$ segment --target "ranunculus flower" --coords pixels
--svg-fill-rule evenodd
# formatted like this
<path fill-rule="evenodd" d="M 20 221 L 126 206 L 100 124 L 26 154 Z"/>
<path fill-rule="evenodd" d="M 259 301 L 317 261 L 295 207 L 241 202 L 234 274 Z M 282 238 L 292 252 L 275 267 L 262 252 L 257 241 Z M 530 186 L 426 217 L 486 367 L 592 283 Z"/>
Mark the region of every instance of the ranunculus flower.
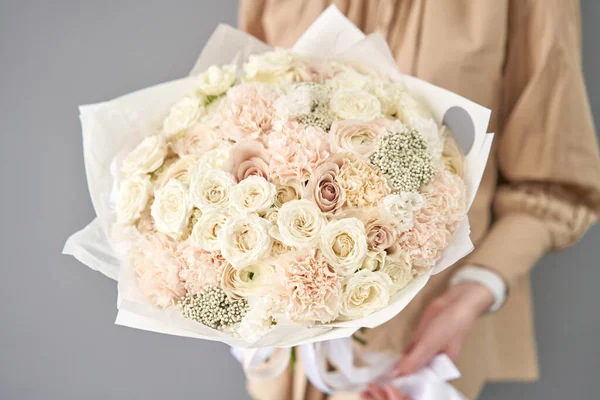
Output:
<path fill-rule="evenodd" d="M 272 244 L 272 239 L 268 232 L 268 222 L 254 214 L 236 215 L 228 219 L 222 228 L 219 234 L 219 240 L 221 244 L 221 251 L 223 255 L 236 269 L 240 269 L 258 262 L 267 256 L 270 252 Z"/>
<path fill-rule="evenodd" d="M 175 239 L 180 238 L 185 232 L 192 209 L 192 205 L 188 197 L 187 187 L 177 180 L 172 179 L 163 187 L 155 192 L 155 198 L 151 208 L 151 214 L 154 219 L 156 228 L 158 231 L 170 236 Z"/>
<path fill-rule="evenodd" d="M 334 93 L 331 98 L 330 104 L 330 108 L 335 115 L 340 119 L 359 120 L 371 120 L 381 116 L 381 107 L 378 98 L 363 90 L 357 89 L 341 89 Z"/>
<path fill-rule="evenodd" d="M 195 169 L 193 174 L 190 178 L 190 197 L 194 205 L 199 208 L 202 212 L 208 212 L 213 210 L 226 208 L 229 206 L 230 190 L 235 184 L 233 177 L 229 174 L 221 170 L 216 169 L 201 171 Z"/>
<path fill-rule="evenodd" d="M 225 223 L 229 217 L 223 210 L 214 210 L 203 214 L 201 216 L 193 227 L 190 238 L 192 243 L 197 247 L 209 251 L 215 251 L 220 249 L 219 233 Z"/>
<path fill-rule="evenodd" d="M 399 252 L 392 255 L 388 255 L 380 271 L 384 273 L 390 277 L 392 282 L 391 293 L 392 295 L 402 289 L 414 278 L 415 274 L 412 268 L 409 257 L 405 253 Z"/>
<path fill-rule="evenodd" d="M 146 137 L 133 151 L 131 151 L 123 161 L 121 169 L 122 172 L 127 175 L 141 174 L 153 172 L 161 166 L 168 151 L 167 145 L 164 137 L 160 135 Z"/>
<path fill-rule="evenodd" d="M 339 173 L 339 166 L 331 162 L 323 164 L 314 171 L 306 187 L 307 198 L 315 202 L 321 211 L 325 213 L 330 213 L 334 214 L 339 211 L 346 201 L 346 195 L 345 191 L 335 179 Z"/>
<path fill-rule="evenodd" d="M 302 198 L 305 189 L 303 184 L 301 182 L 293 180 L 289 180 L 286 184 L 280 184 L 276 185 L 276 189 L 275 206 L 280 207 L 284 204 L 290 201 L 294 200 L 298 200 Z"/>
<path fill-rule="evenodd" d="M 259 176 L 269 180 L 269 162 L 271 157 L 269 153 L 262 144 L 253 140 L 247 140 L 237 143 L 232 147 L 229 154 L 229 158 L 224 165 L 224 169 L 230 172 L 234 177 L 237 182 L 242 181 L 250 176 Z"/>
<path fill-rule="evenodd" d="M 278 239 L 288 246 L 297 247 L 303 247 L 312 246 L 316 244 L 326 223 L 326 219 L 315 204 L 308 200 L 294 200 L 284 204 L 281 208 L 278 214 L 278 227 L 280 237 Z"/>
<path fill-rule="evenodd" d="M 379 137 L 385 134 L 385 121 L 378 119 L 368 121 L 345 120 L 343 121 L 338 120 L 334 121 L 331 127 L 330 134 L 332 137 L 332 151 L 337 152 L 342 150 L 353 152 L 363 157 L 367 157 L 377 150 L 378 142 Z"/>
<path fill-rule="evenodd" d="M 363 269 L 371 271 L 376 271 L 380 270 L 383 266 L 386 259 L 387 255 L 386 251 L 368 251 L 364 259 L 360 269 Z"/>
<path fill-rule="evenodd" d="M 236 65 L 227 65 L 220 67 L 212 65 L 204 72 L 198 75 L 198 89 L 204 94 L 208 96 L 218 96 L 226 92 L 234 84 L 236 77 Z"/>
<path fill-rule="evenodd" d="M 294 67 L 295 57 L 291 51 L 282 48 L 278 48 L 273 51 L 263 53 L 250 56 L 248 62 L 243 66 L 245 74 L 244 80 L 270 83 L 275 84 L 279 84 L 291 82 L 294 78 L 293 67 Z"/>
<path fill-rule="evenodd" d="M 238 270 L 229 265 L 225 268 L 220 285 L 229 296 L 236 298 L 246 298 L 252 296 L 259 296 L 268 294 L 270 286 L 272 285 L 271 279 L 275 272 L 275 267 L 268 263 L 260 261 L 256 263 L 245 267 Z"/>
<path fill-rule="evenodd" d="M 147 174 L 142 176 L 133 176 L 127 179 L 120 184 L 116 208 L 117 218 L 117 223 L 125 225 L 133 223 L 139 218 L 144 210 L 152 192 L 152 185 Z"/>
<path fill-rule="evenodd" d="M 250 176 L 232 187 L 230 193 L 230 203 L 233 208 L 242 213 L 249 213 L 265 211 L 274 204 L 276 192 L 276 187 L 264 178 L 259 176 Z"/>
<path fill-rule="evenodd" d="M 294 321 L 311 325 L 316 322 L 327 323 L 337 318 L 339 311 L 341 284 L 340 279 L 333 268 L 317 250 L 309 250 L 311 251 L 290 253 L 280 257 L 277 261 L 284 272 L 282 298 L 286 304 L 285 313 L 288 318 Z"/>
<path fill-rule="evenodd" d="M 327 260 L 336 270 L 342 277 L 348 277 L 358 270 L 362 263 L 368 249 L 367 244 L 367 240 L 363 223 L 358 218 L 346 218 L 335 221 L 329 222 L 322 231 L 320 243 L 320 249 Z"/>
<path fill-rule="evenodd" d="M 169 137 L 177 134 L 185 130 L 195 124 L 200 117 L 206 112 L 205 104 L 206 102 L 206 98 L 199 94 L 198 94 L 185 97 L 172 106 L 168 115 L 163 122 L 163 132 Z"/>
<path fill-rule="evenodd" d="M 198 157 L 210 150 L 215 148 L 219 145 L 220 140 L 216 132 L 206 126 L 199 124 L 197 124 L 192 127 L 173 137 L 171 141 L 171 146 L 173 150 L 178 156 L 183 157 L 189 156 Z"/>
<path fill-rule="evenodd" d="M 184 282 L 184 286 L 188 293 L 193 294 L 197 294 L 210 286 L 219 286 L 225 269 L 228 263 L 219 252 L 211 252 L 197 248 L 187 239 L 178 245 L 176 256 L 183 266 L 179 273 L 180 279 Z"/>
<path fill-rule="evenodd" d="M 390 298 L 390 288 L 393 283 L 389 276 L 382 272 L 373 272 L 366 270 L 361 270 L 349 278 L 343 289 L 340 314 L 342 319 L 351 320 L 357 319 L 371 314 L 383 308 L 388 305 Z"/>

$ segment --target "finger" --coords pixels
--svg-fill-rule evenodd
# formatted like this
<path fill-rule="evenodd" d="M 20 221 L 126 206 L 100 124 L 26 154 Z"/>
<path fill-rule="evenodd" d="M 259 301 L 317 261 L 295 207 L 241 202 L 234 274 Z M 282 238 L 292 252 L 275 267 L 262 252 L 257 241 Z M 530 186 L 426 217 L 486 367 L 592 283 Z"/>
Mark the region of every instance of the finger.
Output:
<path fill-rule="evenodd" d="M 387 394 L 386 394 L 385 390 L 378 385 L 374 384 L 369 384 L 368 387 L 369 394 L 372 396 L 372 399 L 377 400 L 388 400 Z"/>
<path fill-rule="evenodd" d="M 402 393 L 396 388 L 392 385 L 388 385 L 385 387 L 385 391 L 387 395 L 389 400 L 410 400 L 410 398 L 404 394 Z"/>
<path fill-rule="evenodd" d="M 372 400 L 373 398 L 370 393 L 369 391 L 365 391 L 361 393 L 361 399 L 368 400 Z"/>
<path fill-rule="evenodd" d="M 457 337 L 450 341 L 446 347 L 444 353 L 447 354 L 450 359 L 455 363 L 457 362 L 464 344 L 464 338 L 462 337 Z"/>
<path fill-rule="evenodd" d="M 405 354 L 394 369 L 393 374 L 394 377 L 411 374 L 416 372 L 422 368 L 430 362 L 432 358 L 442 350 L 445 340 L 443 330 L 432 328 L 428 329 L 421 339 L 416 343 L 409 353 Z"/>
<path fill-rule="evenodd" d="M 430 303 L 422 314 L 416 327 L 413 334 L 413 340 L 417 340 L 418 338 L 422 336 L 427 327 L 434 318 L 446 307 L 446 303 L 440 297 Z"/>

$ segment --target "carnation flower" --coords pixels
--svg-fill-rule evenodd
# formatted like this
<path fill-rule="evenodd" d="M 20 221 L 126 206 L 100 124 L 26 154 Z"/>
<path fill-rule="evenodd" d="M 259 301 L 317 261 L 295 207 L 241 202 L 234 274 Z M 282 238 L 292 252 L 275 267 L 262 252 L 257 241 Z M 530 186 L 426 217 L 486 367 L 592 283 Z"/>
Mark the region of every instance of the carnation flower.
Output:
<path fill-rule="evenodd" d="M 303 114 L 307 114 L 311 112 L 311 107 L 313 103 L 313 89 L 311 85 L 301 84 L 292 87 L 286 94 L 281 96 L 275 101 L 274 106 L 276 110 L 278 119 L 280 121 L 286 121 L 289 119 L 295 118 Z"/>
<path fill-rule="evenodd" d="M 425 201 L 422 195 L 418 193 L 404 192 L 400 192 L 397 194 L 392 194 L 385 197 L 381 203 L 381 212 L 396 228 L 399 232 L 403 232 L 409 229 L 411 229 L 414 223 L 414 214 L 420 210 L 423 206 Z"/>
<path fill-rule="evenodd" d="M 204 72 L 198 75 L 198 89 L 204 94 L 208 96 L 218 96 L 226 92 L 234 84 L 236 77 L 236 65 L 226 65 L 221 68 L 215 65 L 212 65 Z"/>
<path fill-rule="evenodd" d="M 242 181 L 250 176 L 255 175 L 269 180 L 269 163 L 271 156 L 261 143 L 251 140 L 246 140 L 237 143 L 232 147 L 229 154 L 229 158 L 223 167 L 232 174 L 237 182 Z"/>
<path fill-rule="evenodd" d="M 168 235 L 175 239 L 180 238 L 185 232 L 192 209 L 192 205 L 189 200 L 186 186 L 175 179 L 171 179 L 164 187 L 155 192 L 155 199 L 151 208 L 151 214 L 154 219 L 155 225 L 158 231 Z"/>
<path fill-rule="evenodd" d="M 178 156 L 183 157 L 190 156 L 197 157 L 218 146 L 220 141 L 216 132 L 206 126 L 199 124 L 197 124 L 192 127 L 175 136 L 171 140 L 171 146 L 173 150 Z"/>
<path fill-rule="evenodd" d="M 381 105 L 382 113 L 387 116 L 393 116 L 397 114 L 398 108 L 398 103 L 400 102 L 405 89 L 403 82 L 391 82 L 386 80 L 376 79 L 370 79 L 365 86 L 365 89 L 370 93 L 377 97 Z"/>
<path fill-rule="evenodd" d="M 140 216 L 146 205 L 152 192 L 152 186 L 148 175 L 142 176 L 133 176 L 122 182 L 119 188 L 118 197 L 116 208 L 117 218 L 117 223 L 125 225 L 135 222 Z"/>
<path fill-rule="evenodd" d="M 314 171 L 306 187 L 307 198 L 315 202 L 322 212 L 334 214 L 340 210 L 346 201 L 346 192 L 336 180 L 340 169 L 338 165 L 331 162 L 323 164 Z"/>
<path fill-rule="evenodd" d="M 289 122 L 280 129 L 275 131 L 268 136 L 268 148 L 271 154 L 271 159 L 269 165 L 270 175 L 273 179 L 277 178 L 282 185 L 292 179 L 302 181 L 306 181 L 317 167 L 330 155 L 330 150 L 327 135 L 322 129 L 309 126 L 302 126 L 294 122 Z"/>
<path fill-rule="evenodd" d="M 163 122 L 163 132 L 169 137 L 177 134 L 185 130 L 195 124 L 200 117 L 206 112 L 205 103 L 206 105 L 206 98 L 202 95 L 198 94 L 185 97 L 172 106 L 168 115 Z"/>
<path fill-rule="evenodd" d="M 334 121 L 331 127 L 330 133 L 333 137 L 332 144 L 332 149 L 334 152 L 343 151 L 348 151 L 356 153 L 361 156 L 367 157 L 377 150 L 378 138 L 385 133 L 385 121 L 377 119 L 368 122 L 351 120 L 342 121 L 338 120 Z"/>
<path fill-rule="evenodd" d="M 295 180 L 290 180 L 285 184 L 280 184 L 276 185 L 276 189 L 275 206 L 280 207 L 284 204 L 290 201 L 294 200 L 298 200 L 303 198 L 304 188 L 305 190 L 303 183 Z"/>
<path fill-rule="evenodd" d="M 415 215 L 415 222 L 412 229 L 399 235 L 398 240 L 399 249 L 409 256 L 411 264 L 418 274 L 423 274 L 432 268 L 439 259 L 443 250 L 448 247 L 451 237 L 451 233 L 447 226 L 439 222 L 425 214 L 424 209 Z"/>
<path fill-rule="evenodd" d="M 385 178 L 380 174 L 379 170 L 372 166 L 366 161 L 358 158 L 350 154 L 345 154 L 337 179 L 340 186 L 346 192 L 346 201 L 345 206 L 350 208 L 355 207 L 371 207 L 376 205 L 386 196 L 390 194 L 391 190 Z M 337 153 L 338 158 L 342 157 L 341 153 Z"/>
<path fill-rule="evenodd" d="M 280 308 L 280 303 L 275 296 L 263 296 L 256 298 L 249 299 L 249 310 L 242 319 L 238 329 L 238 333 L 245 341 L 254 342 L 258 340 L 272 329 L 276 322 L 275 317 L 279 312 Z"/>
<path fill-rule="evenodd" d="M 282 301 L 286 304 L 285 313 L 288 318 L 296 322 L 308 324 L 313 324 L 314 322 L 327 323 L 337 318 L 339 311 L 339 306 L 341 283 L 339 278 L 334 269 L 316 249 L 311 251 L 291 253 L 278 258 L 279 265 L 284 271 L 282 286 Z"/>
<path fill-rule="evenodd" d="M 415 274 L 410 263 L 410 256 L 400 252 L 393 255 L 387 255 L 385 262 L 381 268 L 380 271 L 384 273 L 390 277 L 393 285 L 391 286 L 392 295 L 405 287 L 413 279 Z"/>
<path fill-rule="evenodd" d="M 249 84 L 242 84 L 234 87 L 229 90 L 225 99 L 220 107 L 223 121 L 223 125 L 220 130 L 223 135 L 230 139 L 237 141 L 245 139 L 252 139 L 256 140 L 265 136 L 272 130 L 275 117 L 275 112 L 274 103 L 279 95 L 277 91 L 268 85 L 260 83 L 253 83 Z"/>
<path fill-rule="evenodd" d="M 250 176 L 231 188 L 230 199 L 231 206 L 239 212 L 246 213 L 258 212 L 267 210 L 274 203 L 276 192 L 276 187 L 260 176 Z"/>
<path fill-rule="evenodd" d="M 403 91 L 399 93 L 399 97 L 397 105 L 396 115 L 402 122 L 408 125 L 413 117 L 420 117 L 426 119 L 431 119 L 432 115 L 430 111 L 419 101 L 408 92 L 407 91 Z"/>
<path fill-rule="evenodd" d="M 429 184 L 423 187 L 421 192 L 426 200 L 425 206 L 422 210 L 423 214 L 428 217 L 448 226 L 452 232 L 465 217 L 466 213 L 466 186 L 463 180 L 458 176 L 447 170 L 441 170 Z"/>
<path fill-rule="evenodd" d="M 390 288 L 393 283 L 389 276 L 382 272 L 374 272 L 366 270 L 361 270 L 349 278 L 344 286 L 342 295 L 340 315 L 342 319 L 351 320 L 357 319 L 371 314 L 383 308 L 388 305 L 390 298 Z"/>
<path fill-rule="evenodd" d="M 223 226 L 219 234 L 219 240 L 221 244 L 221 251 L 224 257 L 232 264 L 235 269 L 241 269 L 245 267 L 256 263 L 264 258 L 270 253 L 272 240 L 268 232 L 268 222 L 254 214 L 236 215 L 228 219 Z"/>
<path fill-rule="evenodd" d="M 326 220 L 316 205 L 308 200 L 294 200 L 284 204 L 279 211 L 277 223 L 280 235 L 277 239 L 289 246 L 298 247 L 306 247 L 316 244 L 326 223 Z"/>
<path fill-rule="evenodd" d="M 250 265 L 238 270 L 229 265 L 225 267 L 221 282 L 221 286 L 230 297 L 237 298 L 246 298 L 252 296 L 258 296 L 265 295 L 269 292 L 269 288 L 272 284 L 271 280 L 276 271 L 273 265 L 260 261 L 260 262 Z"/>
<path fill-rule="evenodd" d="M 182 282 L 179 277 L 179 273 L 181 266 L 176 260 L 175 251 L 176 247 L 175 243 L 165 236 L 159 233 L 152 235 L 148 235 L 135 246 L 132 253 L 132 265 L 135 273 L 138 278 L 138 287 L 141 293 L 145 296 L 155 305 L 163 309 L 175 305 L 176 301 L 186 293 Z"/>
<path fill-rule="evenodd" d="M 227 208 L 229 204 L 230 194 L 230 189 L 234 186 L 235 182 L 231 175 L 221 170 L 214 169 L 202 171 L 194 170 L 193 176 L 190 177 L 190 197 L 194 205 L 199 208 L 202 212 L 208 212 L 217 209 Z"/>
<path fill-rule="evenodd" d="M 438 124 L 431 118 L 424 118 L 416 116 L 417 117 L 411 117 L 408 121 L 407 126 L 418 131 L 426 142 L 427 144 L 427 149 L 433 160 L 438 160 L 441 158 L 444 147 L 444 138 L 440 134 Z"/>
<path fill-rule="evenodd" d="M 293 69 L 295 61 L 295 55 L 287 49 L 278 48 L 273 51 L 267 52 L 260 54 L 250 56 L 248 62 L 243 66 L 245 74 L 244 80 L 270 83 L 275 84 L 279 84 L 291 82 L 294 78 L 294 74 Z"/>
<path fill-rule="evenodd" d="M 159 135 L 146 137 L 134 150 L 131 151 L 123 161 L 121 169 L 122 172 L 127 175 L 141 174 L 153 172 L 161 166 L 168 151 L 166 142 L 163 136 Z"/>
<path fill-rule="evenodd" d="M 357 89 L 341 89 L 334 93 L 331 98 L 330 104 L 330 108 L 335 115 L 340 119 L 361 120 L 370 120 L 381 116 L 381 107 L 378 98 L 363 90 Z"/>
<path fill-rule="evenodd" d="M 184 283 L 184 287 L 189 294 L 197 294 L 210 286 L 219 286 L 224 272 L 228 264 L 227 262 L 219 252 L 212 252 L 200 249 L 194 246 L 191 241 L 188 239 L 179 244 L 176 255 L 182 264 L 182 268 L 179 273 L 179 277 Z"/>
<path fill-rule="evenodd" d="M 220 249 L 219 233 L 225 223 L 229 217 L 223 210 L 215 210 L 202 214 L 202 215 L 194 226 L 191 233 L 191 242 L 197 247 L 209 251 L 214 251 Z"/>
<path fill-rule="evenodd" d="M 358 218 L 346 218 L 328 223 L 323 230 L 321 235 L 320 248 L 327 261 L 332 265 L 341 276 L 345 277 L 349 276 L 359 269 L 363 260 L 367 253 L 367 239 L 363 223 Z"/>

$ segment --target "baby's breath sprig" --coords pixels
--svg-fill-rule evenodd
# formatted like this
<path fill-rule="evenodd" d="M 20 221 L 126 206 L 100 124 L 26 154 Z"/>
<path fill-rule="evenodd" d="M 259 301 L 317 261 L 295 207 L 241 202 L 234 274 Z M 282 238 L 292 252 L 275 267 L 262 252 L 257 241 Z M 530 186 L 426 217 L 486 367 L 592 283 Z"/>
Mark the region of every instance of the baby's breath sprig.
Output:
<path fill-rule="evenodd" d="M 427 144 L 421 135 L 417 130 L 410 130 L 406 128 L 398 132 L 392 132 L 380 137 L 377 151 L 369 157 L 369 162 L 373 165 L 377 166 L 383 174 L 387 177 L 395 190 L 407 192 L 415 192 L 420 186 L 429 182 L 435 175 L 435 170 L 432 165 L 432 159 L 427 150 Z"/>
<path fill-rule="evenodd" d="M 247 301 L 243 299 L 231 299 L 221 288 L 214 286 L 209 286 L 199 293 L 194 295 L 187 294 L 178 303 L 179 308 L 181 313 L 184 317 L 198 322 L 215 329 L 223 329 L 240 322 L 247 312 L 249 307 Z"/>

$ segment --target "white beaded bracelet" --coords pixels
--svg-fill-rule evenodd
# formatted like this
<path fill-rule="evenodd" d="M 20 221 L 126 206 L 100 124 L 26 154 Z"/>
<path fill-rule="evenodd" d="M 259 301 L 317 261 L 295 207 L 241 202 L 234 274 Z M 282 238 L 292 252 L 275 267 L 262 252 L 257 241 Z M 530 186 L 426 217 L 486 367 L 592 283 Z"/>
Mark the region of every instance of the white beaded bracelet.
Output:
<path fill-rule="evenodd" d="M 453 285 L 464 282 L 474 282 L 482 284 L 492 292 L 494 297 L 494 302 L 486 312 L 494 312 L 500 309 L 506 300 L 507 288 L 502 278 L 496 273 L 486 268 L 470 265 L 460 269 L 454 274 L 450 280 L 450 285 Z"/>

